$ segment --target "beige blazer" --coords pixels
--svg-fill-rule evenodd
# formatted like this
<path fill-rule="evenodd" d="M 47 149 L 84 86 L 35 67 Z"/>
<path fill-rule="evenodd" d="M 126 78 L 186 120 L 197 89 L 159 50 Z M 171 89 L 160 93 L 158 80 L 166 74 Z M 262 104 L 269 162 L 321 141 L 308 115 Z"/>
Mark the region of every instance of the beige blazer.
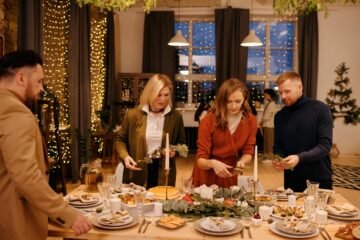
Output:
<path fill-rule="evenodd" d="M 73 223 L 77 215 L 76 211 L 65 203 L 61 195 L 56 194 L 49 186 L 46 174 L 47 168 L 43 152 L 42 139 L 36 119 L 32 113 L 23 103 L 16 94 L 8 90 L 0 89 L 0 201 L 0 231 L 2 239 L 23 240 L 25 239 L 34 240 L 46 239 L 47 233 L 48 217 L 55 220 L 58 223 L 66 227 L 70 227 Z"/>

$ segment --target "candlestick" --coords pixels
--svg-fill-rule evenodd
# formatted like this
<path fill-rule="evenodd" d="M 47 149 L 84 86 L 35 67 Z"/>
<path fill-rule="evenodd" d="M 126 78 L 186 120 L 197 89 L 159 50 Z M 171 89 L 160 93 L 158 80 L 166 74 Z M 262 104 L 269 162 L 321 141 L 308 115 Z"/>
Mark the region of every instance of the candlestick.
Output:
<path fill-rule="evenodd" d="M 165 190 L 166 188 L 165 200 L 168 200 L 168 181 L 169 169 L 165 169 Z"/>
<path fill-rule="evenodd" d="M 258 152 L 257 145 L 255 145 L 255 149 L 254 164 L 254 180 L 255 182 L 258 181 Z"/>
<path fill-rule="evenodd" d="M 166 147 L 165 152 L 166 150 L 165 161 L 165 170 L 168 170 L 169 168 L 169 135 L 170 134 L 166 133 Z"/>

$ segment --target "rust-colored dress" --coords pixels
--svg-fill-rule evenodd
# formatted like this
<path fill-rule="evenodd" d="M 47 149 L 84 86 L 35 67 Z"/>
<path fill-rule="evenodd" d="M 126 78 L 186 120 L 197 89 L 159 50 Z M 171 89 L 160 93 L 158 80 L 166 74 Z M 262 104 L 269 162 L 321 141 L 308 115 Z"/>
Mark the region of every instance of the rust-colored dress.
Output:
<path fill-rule="evenodd" d="M 257 122 L 256 117 L 251 114 L 247 118 L 243 118 L 232 135 L 227 127 L 225 130 L 215 127 L 215 116 L 213 112 L 209 112 L 206 116 L 200 123 L 198 134 L 196 159 L 202 158 L 209 159 L 215 159 L 224 162 L 224 163 L 235 167 L 238 160 L 244 154 L 249 154 L 253 155 L 254 151 L 254 146 L 256 142 Z M 230 178 L 221 178 L 216 175 L 213 169 L 205 170 L 200 169 L 196 161 L 194 165 L 192 176 L 193 178 L 193 185 L 198 186 L 205 184 L 209 186 L 213 184 L 223 187 L 228 187 L 233 185 L 237 185 L 237 175 Z"/>

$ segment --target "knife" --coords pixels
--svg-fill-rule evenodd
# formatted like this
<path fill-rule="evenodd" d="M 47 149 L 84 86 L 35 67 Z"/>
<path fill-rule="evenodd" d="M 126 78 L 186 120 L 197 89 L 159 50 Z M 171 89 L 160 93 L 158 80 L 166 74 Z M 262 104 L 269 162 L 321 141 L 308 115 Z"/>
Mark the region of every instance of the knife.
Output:
<path fill-rule="evenodd" d="M 143 221 L 142 221 L 138 230 L 138 233 L 141 233 L 141 230 L 144 225 L 145 225 L 146 221 L 144 218 Z"/>

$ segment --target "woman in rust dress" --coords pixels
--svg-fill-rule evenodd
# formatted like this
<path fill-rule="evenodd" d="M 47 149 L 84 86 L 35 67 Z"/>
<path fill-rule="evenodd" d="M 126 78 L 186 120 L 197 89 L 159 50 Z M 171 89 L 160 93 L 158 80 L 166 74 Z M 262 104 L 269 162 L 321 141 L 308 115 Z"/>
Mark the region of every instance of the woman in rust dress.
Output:
<path fill-rule="evenodd" d="M 252 113 L 248 103 L 249 93 L 244 83 L 237 79 L 229 79 L 222 84 L 216 96 L 214 107 L 201 122 L 198 130 L 197 153 L 192 175 L 194 186 L 199 186 L 203 184 L 210 185 L 215 184 L 222 187 L 228 187 L 233 185 L 237 185 L 237 173 L 233 171 L 235 167 L 243 169 L 247 163 L 251 161 L 256 141 L 257 122 L 256 118 Z"/>

